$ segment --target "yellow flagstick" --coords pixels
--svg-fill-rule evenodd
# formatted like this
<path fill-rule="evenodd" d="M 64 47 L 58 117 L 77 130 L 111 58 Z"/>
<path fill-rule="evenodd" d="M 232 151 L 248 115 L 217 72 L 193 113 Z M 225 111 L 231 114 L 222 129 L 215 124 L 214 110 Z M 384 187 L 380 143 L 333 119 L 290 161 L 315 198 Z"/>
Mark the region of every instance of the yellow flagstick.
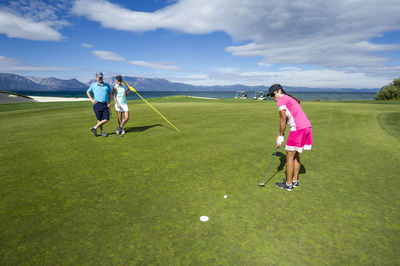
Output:
<path fill-rule="evenodd" d="M 174 128 L 180 133 L 182 132 L 176 127 L 166 118 L 157 110 L 148 102 L 132 87 L 123 80 L 123 81 L 128 88 L 133 92 L 134 92 L 147 104 L 158 114 Z"/>

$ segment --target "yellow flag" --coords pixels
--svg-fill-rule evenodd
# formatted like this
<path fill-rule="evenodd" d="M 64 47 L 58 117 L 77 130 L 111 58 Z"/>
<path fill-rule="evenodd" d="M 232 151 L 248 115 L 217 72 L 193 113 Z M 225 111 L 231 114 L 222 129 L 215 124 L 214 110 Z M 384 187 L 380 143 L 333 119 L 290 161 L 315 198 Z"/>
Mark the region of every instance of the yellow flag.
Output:
<path fill-rule="evenodd" d="M 180 133 L 182 132 L 176 127 L 166 118 L 157 110 L 148 102 L 137 92 L 134 88 L 124 81 L 123 81 L 126 86 L 133 92 L 134 92 L 148 105 L 158 114 L 167 122 Z"/>

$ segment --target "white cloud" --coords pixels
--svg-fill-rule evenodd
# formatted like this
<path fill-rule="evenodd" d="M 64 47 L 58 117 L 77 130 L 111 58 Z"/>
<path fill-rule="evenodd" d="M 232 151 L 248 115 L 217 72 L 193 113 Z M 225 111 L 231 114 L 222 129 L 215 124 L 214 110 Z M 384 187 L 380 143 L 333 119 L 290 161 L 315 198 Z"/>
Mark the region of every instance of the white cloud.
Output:
<path fill-rule="evenodd" d="M 217 68 L 216 71 L 220 73 L 230 73 L 239 71 L 239 68 L 229 67 L 219 67 L 221 68 Z"/>
<path fill-rule="evenodd" d="M 163 62 L 152 62 L 140 60 L 128 60 L 121 56 L 113 52 L 109 51 L 103 51 L 95 50 L 91 52 L 97 57 L 103 60 L 114 61 L 119 61 L 126 62 L 133 65 L 141 66 L 154 69 L 168 70 L 171 71 L 178 71 L 182 69 L 178 66 L 174 65 L 173 63 Z"/>
<path fill-rule="evenodd" d="M 8 1 L 8 5 L 7 7 L 9 11 L 17 12 L 23 17 L 31 19 L 35 21 L 52 21 L 52 22 L 64 24 L 66 22 L 59 19 L 59 15 L 63 15 L 64 11 L 69 8 L 71 5 L 68 0 L 53 0 L 49 1 L 35 0 L 14 0 Z"/>
<path fill-rule="evenodd" d="M 66 0 L 53 0 L 49 2 L 37 0 L 20 0 L 16 1 L 12 0 L 10 1 L 5 1 L 5 4 L 0 4 L 0 33 L 5 34 L 11 38 L 17 38 L 33 40 L 56 41 L 63 39 L 63 35 L 59 31 L 60 29 L 71 24 L 63 18 L 69 15 L 65 10 L 69 10 L 71 3 Z"/>
<path fill-rule="evenodd" d="M 81 47 L 88 48 L 92 48 L 93 46 L 91 44 L 83 43 L 82 42 Z"/>
<path fill-rule="evenodd" d="M 264 63 L 262 62 L 258 62 L 258 66 L 261 67 L 270 67 L 273 65 L 271 64 Z"/>
<path fill-rule="evenodd" d="M 324 69 L 311 70 L 291 69 L 280 69 L 280 71 L 243 71 L 245 72 L 233 71 L 229 72 L 225 71 L 218 71 L 206 74 L 196 74 L 177 77 L 170 77 L 169 80 L 177 82 L 185 82 L 196 85 L 223 85 L 242 84 L 252 86 L 258 86 L 263 85 L 268 86 L 275 83 L 280 83 L 286 86 L 300 86 L 318 88 L 377 88 L 392 81 L 392 79 L 384 76 L 372 77 L 360 72 L 349 72 Z"/>
<path fill-rule="evenodd" d="M 0 10 L 0 33 L 6 35 L 10 38 L 19 38 L 33 40 L 57 41 L 62 39 L 63 37 L 58 31 L 54 29 L 55 26 L 53 22 L 47 21 L 35 21 L 29 18 L 22 17 L 11 13 L 5 10 Z"/>
<path fill-rule="evenodd" d="M 13 58 L 6 57 L 4 56 L 0 56 L 0 72 L 6 73 L 23 72 L 31 72 L 52 71 L 68 71 L 75 70 L 77 69 L 60 67 L 48 66 L 37 66 L 27 65 Z"/>
<path fill-rule="evenodd" d="M 176 30 L 184 32 L 197 34 L 208 33 L 218 30 L 223 30 L 230 21 L 226 21 L 223 26 L 216 28 L 215 24 L 222 21 L 231 13 L 225 5 L 229 6 L 230 2 L 223 1 L 219 0 L 206 2 L 201 0 L 193 0 L 179 1 L 158 11 L 152 13 L 132 11 L 118 5 L 105 0 L 76 0 L 72 9 L 75 14 L 88 17 L 88 19 L 99 22 L 103 27 L 129 31 L 144 31 L 155 30 L 159 28 L 164 28 Z M 107 9 L 107 16 L 101 16 L 95 15 Z M 217 17 L 223 15 L 225 11 L 229 11 L 222 17 Z M 114 19 L 116 17 L 120 18 L 118 20 Z"/>
<path fill-rule="evenodd" d="M 173 71 L 177 71 L 181 70 L 181 68 L 170 63 L 160 62 L 152 62 L 136 60 L 132 60 L 128 63 L 135 65 L 147 67 L 155 69 L 168 70 Z"/>
<path fill-rule="evenodd" d="M 240 0 L 216 0 L 212 1 L 196 0 L 181 0 L 154 12 L 136 12 L 105 0 L 76 0 L 73 7 L 73 12 L 78 15 L 84 16 L 93 21 L 99 22 L 103 27 L 126 31 L 139 32 L 154 30 L 161 28 L 194 34 L 202 34 L 220 31 L 224 31 L 238 41 L 244 41 L 248 44 L 226 47 L 225 50 L 236 56 L 259 56 L 264 59 L 259 63 L 267 65 L 276 63 L 297 64 L 310 64 L 317 65 L 334 70 L 339 70 L 354 66 L 360 73 L 367 68 L 383 68 L 389 59 L 382 56 L 376 52 L 391 50 L 400 50 L 400 44 L 373 44 L 370 40 L 387 32 L 400 30 L 400 2 L 396 0 L 367 0 L 359 1 L 337 0 L 310 0 L 306 1 L 278 0 L 273 1 L 261 0 L 244 1 Z M 107 10 L 107 16 L 97 16 L 103 10 Z"/>
<path fill-rule="evenodd" d="M 299 67 L 295 66 L 291 66 L 289 67 L 282 67 L 279 69 L 284 70 L 301 70 Z"/>
<path fill-rule="evenodd" d="M 108 51 L 103 51 L 95 50 L 91 52 L 97 57 L 104 60 L 113 61 L 126 61 L 126 59 L 119 55 L 115 53 Z"/>

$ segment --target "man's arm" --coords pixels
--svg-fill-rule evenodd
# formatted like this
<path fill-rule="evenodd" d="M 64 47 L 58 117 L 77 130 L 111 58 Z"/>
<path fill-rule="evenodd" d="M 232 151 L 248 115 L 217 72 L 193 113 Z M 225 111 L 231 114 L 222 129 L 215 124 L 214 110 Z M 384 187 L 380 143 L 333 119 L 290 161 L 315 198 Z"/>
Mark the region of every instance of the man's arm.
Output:
<path fill-rule="evenodd" d="M 89 88 L 86 92 L 87 95 L 90 100 L 94 105 L 96 102 L 92 97 L 89 91 Z"/>
<path fill-rule="evenodd" d="M 110 88 L 110 91 L 108 92 L 109 94 L 107 106 L 110 110 L 111 104 L 112 92 Z"/>

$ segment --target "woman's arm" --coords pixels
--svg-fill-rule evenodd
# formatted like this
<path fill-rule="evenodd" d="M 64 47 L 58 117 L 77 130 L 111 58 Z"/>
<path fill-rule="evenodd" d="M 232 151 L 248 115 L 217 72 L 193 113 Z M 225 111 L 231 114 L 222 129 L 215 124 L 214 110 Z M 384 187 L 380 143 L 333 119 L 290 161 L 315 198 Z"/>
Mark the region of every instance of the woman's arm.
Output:
<path fill-rule="evenodd" d="M 280 115 L 280 126 L 279 135 L 282 136 L 284 135 L 286 128 L 287 120 L 286 113 L 286 109 L 279 111 Z"/>
<path fill-rule="evenodd" d="M 286 127 L 286 110 L 281 110 L 280 112 L 279 110 L 280 118 L 280 122 L 279 135 L 277 136 L 276 143 L 277 147 L 281 147 L 284 141 L 284 134 Z"/>
<path fill-rule="evenodd" d="M 113 95 L 114 101 L 117 106 L 119 106 L 119 104 L 116 97 L 116 88 L 114 85 L 113 90 Z"/>

